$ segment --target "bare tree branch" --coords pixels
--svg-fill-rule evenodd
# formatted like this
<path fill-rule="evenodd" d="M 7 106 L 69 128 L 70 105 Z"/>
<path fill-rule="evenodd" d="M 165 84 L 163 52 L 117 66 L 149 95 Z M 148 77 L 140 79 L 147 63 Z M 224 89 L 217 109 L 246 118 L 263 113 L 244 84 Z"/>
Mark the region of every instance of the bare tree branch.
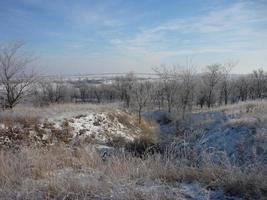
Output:
<path fill-rule="evenodd" d="M 20 42 L 15 42 L 1 48 L 0 51 L 0 83 L 3 87 L 5 91 L 5 100 L 4 107 L 12 109 L 16 105 L 21 101 L 25 93 L 30 87 L 31 84 L 36 81 L 36 74 L 33 72 L 28 72 L 27 69 L 28 65 L 34 60 L 30 57 L 20 54 L 20 52 L 24 45 L 24 43 Z"/>

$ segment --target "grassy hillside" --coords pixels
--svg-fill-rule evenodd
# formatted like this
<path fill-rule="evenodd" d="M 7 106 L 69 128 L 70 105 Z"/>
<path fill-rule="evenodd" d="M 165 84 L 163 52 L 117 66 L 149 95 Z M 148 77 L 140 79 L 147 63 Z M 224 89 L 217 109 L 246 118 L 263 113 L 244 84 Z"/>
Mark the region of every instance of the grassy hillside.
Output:
<path fill-rule="evenodd" d="M 266 160 L 262 159 L 266 153 L 266 101 L 256 101 L 228 106 L 200 112 L 194 112 L 190 118 L 183 122 L 173 118 L 169 120 L 154 121 L 150 117 L 150 122 L 144 121 L 139 125 L 135 116 L 112 107 L 89 105 L 55 105 L 45 108 L 18 108 L 11 112 L 1 113 L 0 120 L 1 147 L 0 156 L 0 194 L 3 199 L 30 199 L 34 198 L 71 199 L 224 199 L 230 196 L 234 199 L 240 198 L 249 199 L 263 199 L 267 195 Z M 102 136 L 109 136 L 110 140 L 84 140 L 83 134 L 91 136 L 90 132 L 95 131 Z M 239 164 L 230 156 L 237 155 L 241 157 L 246 154 L 250 155 L 250 149 L 256 157 L 246 157 L 253 160 Z M 174 132 L 162 133 L 164 126 L 175 126 Z M 242 140 L 244 134 L 246 135 L 245 142 L 250 141 L 249 146 L 242 147 Z M 225 146 L 222 142 L 222 138 L 228 138 Z M 141 148 L 145 148 L 145 152 L 135 153 Z M 168 134 L 172 140 L 165 140 Z M 76 129 L 84 124 L 85 128 Z M 156 151 L 149 151 L 152 147 Z M 158 125 L 160 130 L 156 130 Z"/>

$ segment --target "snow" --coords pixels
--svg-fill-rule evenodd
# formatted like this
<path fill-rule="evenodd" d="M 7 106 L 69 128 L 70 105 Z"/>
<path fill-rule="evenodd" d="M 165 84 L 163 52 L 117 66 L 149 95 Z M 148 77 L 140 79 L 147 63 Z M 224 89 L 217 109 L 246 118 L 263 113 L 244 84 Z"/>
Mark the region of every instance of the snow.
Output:
<path fill-rule="evenodd" d="M 0 129 L 5 129 L 6 128 L 5 124 L 0 123 Z"/>
<path fill-rule="evenodd" d="M 47 121 L 52 123 L 54 128 L 59 129 L 63 129 L 65 123 L 67 122 L 68 125 L 74 138 L 78 138 L 84 140 L 87 138 L 91 138 L 96 141 L 105 143 L 111 140 L 115 137 L 121 137 L 128 141 L 133 141 L 141 133 L 140 129 L 135 127 L 135 130 L 134 130 L 119 122 L 119 121 L 115 114 L 111 120 L 108 112 L 89 112 L 82 115 L 74 116 L 67 118 L 63 118 L 51 119 Z"/>
<path fill-rule="evenodd" d="M 232 164 L 239 165 L 245 165 L 254 161 L 255 159 L 266 162 L 267 149 L 263 142 L 267 128 L 261 117 L 260 121 L 257 113 L 245 113 L 237 115 L 233 115 L 232 112 L 211 111 L 192 113 L 190 118 L 183 122 L 178 121 L 178 124 L 175 120 L 171 121 L 173 117 L 166 113 L 157 111 L 155 112 L 145 113 L 144 116 L 149 119 L 153 119 L 160 125 L 160 144 L 163 150 L 171 143 L 173 143 L 173 148 L 177 149 L 177 154 L 179 154 L 181 148 L 193 149 L 204 157 L 206 157 L 207 152 L 213 161 L 218 162 L 229 160 Z M 180 140 L 177 140 L 177 131 L 182 130 L 186 130 L 186 135 L 180 136 Z"/>

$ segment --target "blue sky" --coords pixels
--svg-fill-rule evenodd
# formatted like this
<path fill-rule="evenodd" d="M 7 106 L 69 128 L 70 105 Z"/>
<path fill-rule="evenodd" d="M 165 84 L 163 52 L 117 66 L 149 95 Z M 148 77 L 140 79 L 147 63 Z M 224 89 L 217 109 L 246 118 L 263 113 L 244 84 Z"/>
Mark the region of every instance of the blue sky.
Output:
<path fill-rule="evenodd" d="M 233 60 L 239 62 L 232 72 L 237 73 L 249 73 L 252 69 L 259 68 L 267 69 L 267 0 L 255 0 L 251 1 L 241 0 L 155 0 L 66 0 L 0 0 L 0 22 L 1 26 L 0 37 L 0 44 L 16 40 L 25 41 L 27 50 L 32 53 L 38 58 L 35 64 L 40 68 L 43 73 L 52 74 L 74 74 L 112 72 L 126 72 L 130 71 L 141 72 L 151 72 L 151 68 L 163 64 L 184 64 L 189 58 L 199 71 L 203 69 L 205 65 L 212 63 Z"/>

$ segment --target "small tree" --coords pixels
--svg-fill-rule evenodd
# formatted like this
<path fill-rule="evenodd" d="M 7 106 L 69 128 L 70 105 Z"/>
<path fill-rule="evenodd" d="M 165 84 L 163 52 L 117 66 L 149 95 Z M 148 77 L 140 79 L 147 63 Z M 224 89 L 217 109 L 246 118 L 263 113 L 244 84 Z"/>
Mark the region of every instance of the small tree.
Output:
<path fill-rule="evenodd" d="M 96 103 L 101 103 L 103 94 L 103 85 L 98 85 L 94 86 L 91 86 L 90 88 L 92 92 L 94 99 L 98 102 Z"/>
<path fill-rule="evenodd" d="M 225 105 L 229 104 L 228 103 L 230 87 L 229 82 L 230 82 L 229 78 L 230 80 L 230 73 L 232 69 L 233 69 L 236 64 L 236 62 L 227 62 L 229 63 L 225 63 L 221 68 L 222 72 L 221 85 L 221 95 L 223 99 Z"/>
<path fill-rule="evenodd" d="M 36 79 L 36 75 L 32 72 L 27 71 L 28 65 L 32 62 L 32 58 L 24 55 L 20 52 L 23 48 L 24 44 L 20 42 L 16 42 L 8 45 L 0 47 L 0 85 L 2 85 L 4 89 L 5 101 L 5 107 L 11 109 L 20 102 L 31 85 Z"/>
<path fill-rule="evenodd" d="M 151 83 L 147 82 L 135 82 L 135 83 L 132 88 L 131 93 L 132 104 L 137 108 L 138 114 L 138 119 L 139 125 L 141 122 L 141 116 L 143 109 L 147 104 L 151 96 Z"/>
<path fill-rule="evenodd" d="M 89 88 L 88 83 L 84 82 L 83 82 L 77 86 L 79 90 L 80 96 L 81 101 L 83 102 L 87 102 L 89 98 Z"/>
<path fill-rule="evenodd" d="M 62 82 L 54 82 L 47 80 L 41 80 L 43 81 L 38 81 L 34 88 L 35 103 L 41 105 L 47 105 L 53 103 L 57 103 L 66 102 L 71 99 L 71 89 L 73 89 L 74 88 L 69 88 Z"/>
<path fill-rule="evenodd" d="M 177 81 L 177 73 L 175 67 L 172 68 L 174 69 L 167 69 L 166 66 L 162 65 L 161 68 L 161 69 L 156 68 L 152 69 L 156 72 L 160 79 L 160 82 L 162 85 L 163 92 L 164 98 L 167 102 L 167 107 L 169 114 L 172 110 L 173 105 L 174 107 L 175 101 L 175 94 L 176 96 L 178 86 Z"/>
<path fill-rule="evenodd" d="M 180 93 L 181 91 L 180 98 L 180 103 L 182 107 L 182 116 L 184 120 L 186 109 L 191 110 L 194 98 L 195 86 L 195 73 L 192 68 L 188 68 L 184 70 L 183 70 L 181 74 L 181 84 Z"/>
<path fill-rule="evenodd" d="M 219 64 L 214 64 L 212 65 L 208 65 L 207 67 L 207 71 L 203 77 L 203 81 L 205 86 L 206 86 L 207 98 L 206 97 L 207 106 L 210 107 L 214 102 L 214 96 L 215 96 L 214 92 L 215 88 L 219 82 L 221 77 L 221 65 Z"/>
<path fill-rule="evenodd" d="M 116 77 L 115 82 L 115 86 L 120 95 L 120 97 L 121 101 L 125 102 L 126 107 L 129 108 L 131 101 L 131 97 L 130 93 L 131 93 L 132 86 L 136 80 L 136 78 L 133 72 L 130 72 L 124 76 L 118 77 Z"/>
<path fill-rule="evenodd" d="M 263 98 L 264 92 L 264 87 L 266 80 L 266 76 L 265 78 L 264 71 L 261 69 L 257 69 L 259 70 L 254 70 L 251 76 L 252 78 L 252 87 L 254 90 L 254 98 Z"/>
<path fill-rule="evenodd" d="M 155 81 L 153 85 L 151 97 L 151 100 L 153 104 L 153 106 L 157 106 L 159 111 L 160 109 L 161 111 L 162 106 L 163 108 L 164 100 L 164 88 L 162 86 L 161 82 Z"/>

